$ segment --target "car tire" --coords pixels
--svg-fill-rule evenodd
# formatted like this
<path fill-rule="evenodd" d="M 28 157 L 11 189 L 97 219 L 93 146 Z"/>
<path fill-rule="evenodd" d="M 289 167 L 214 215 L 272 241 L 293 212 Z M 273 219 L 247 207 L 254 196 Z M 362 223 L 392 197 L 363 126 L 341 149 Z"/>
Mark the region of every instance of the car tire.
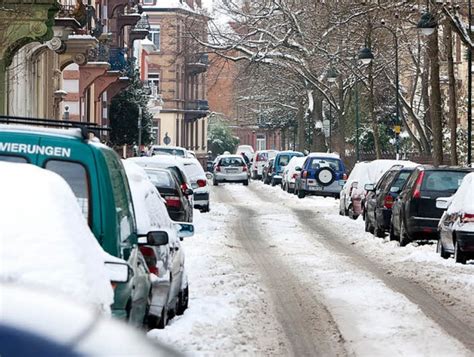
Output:
<path fill-rule="evenodd" d="M 351 205 L 348 210 L 348 215 L 351 219 L 356 220 L 358 217 L 359 216 L 355 214 L 352 208 L 352 205 Z"/>
<path fill-rule="evenodd" d="M 440 256 L 444 259 L 448 259 L 450 256 L 450 254 L 446 252 L 442 243 L 441 238 L 439 238 L 437 244 L 436 252 L 440 254 Z"/>
<path fill-rule="evenodd" d="M 378 238 L 385 238 L 385 232 L 384 230 L 379 228 L 377 224 L 378 223 L 375 223 L 374 232 L 374 236 Z"/>
<path fill-rule="evenodd" d="M 396 236 L 394 232 L 394 228 L 393 225 L 390 225 L 389 240 L 392 241 L 398 240 L 398 237 Z"/>
<path fill-rule="evenodd" d="M 370 230 L 369 221 L 368 223 L 368 218 L 365 214 L 364 216 L 364 220 L 365 224 L 364 223 L 365 232 L 369 232 Z"/>
<path fill-rule="evenodd" d="M 400 233 L 399 240 L 400 247 L 403 247 L 410 243 L 410 240 L 406 231 L 406 229 L 405 225 L 402 220 L 400 229 Z"/>
<path fill-rule="evenodd" d="M 302 199 L 305 198 L 306 194 L 304 190 L 300 189 L 299 191 L 298 189 L 298 195 L 297 193 L 298 198 Z"/>
<path fill-rule="evenodd" d="M 272 177 L 271 181 L 271 185 L 272 187 L 276 186 L 276 183 L 274 179 Z"/>
<path fill-rule="evenodd" d="M 257 180 L 258 178 L 258 176 L 256 171 L 253 171 L 252 173 L 252 177 L 250 177 L 254 180 Z"/>
<path fill-rule="evenodd" d="M 204 213 L 206 213 L 210 211 L 210 205 L 208 204 L 206 205 L 201 208 L 201 212 Z"/>
<path fill-rule="evenodd" d="M 183 315 L 189 304 L 189 286 L 188 286 L 180 292 L 178 297 L 178 301 L 176 311 L 176 315 L 180 316 Z"/>
<path fill-rule="evenodd" d="M 456 239 L 454 246 L 454 258 L 456 263 L 465 264 L 466 264 L 467 259 L 464 253 L 462 251 L 461 253 L 460 247 L 457 240 Z"/>
<path fill-rule="evenodd" d="M 162 310 L 160 318 L 156 325 L 156 328 L 160 329 L 164 329 L 168 323 L 169 319 L 168 318 L 168 310 L 167 306 L 164 306 Z"/>
<path fill-rule="evenodd" d="M 213 180 L 213 184 L 214 186 L 218 186 L 218 182 L 215 180 Z"/>

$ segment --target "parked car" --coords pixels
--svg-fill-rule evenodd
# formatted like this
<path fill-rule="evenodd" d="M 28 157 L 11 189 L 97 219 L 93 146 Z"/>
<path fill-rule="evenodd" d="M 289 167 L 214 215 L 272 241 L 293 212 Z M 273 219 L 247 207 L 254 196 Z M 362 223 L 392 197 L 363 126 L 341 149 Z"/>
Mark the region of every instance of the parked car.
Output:
<path fill-rule="evenodd" d="M 199 161 L 196 159 L 187 158 L 181 160 L 184 166 L 187 175 L 190 180 L 192 189 L 193 189 L 194 207 L 201 210 L 201 212 L 208 212 L 210 208 L 210 187 L 209 187 L 206 175 Z"/>
<path fill-rule="evenodd" d="M 282 189 L 289 193 L 293 193 L 295 189 L 296 179 L 298 178 L 302 168 L 307 157 L 294 156 L 290 161 L 283 171 L 282 180 Z"/>
<path fill-rule="evenodd" d="M 128 183 L 122 163 L 115 151 L 99 142 L 98 138 L 90 138 L 91 134 L 97 131 L 96 126 L 91 129 L 86 124 L 80 129 L 51 129 L 42 127 L 49 124 L 33 119 L 21 119 L 32 123 L 28 126 L 8 125 L 0 125 L 0 161 L 13 161 L 21 163 L 31 163 L 59 174 L 68 183 L 75 195 L 83 215 L 103 249 L 112 256 L 127 260 L 133 272 L 133 278 L 126 283 L 118 284 L 114 291 L 114 303 L 111 310 L 115 317 L 126 320 L 137 327 L 142 325 L 146 315 L 150 286 L 149 275 L 138 247 L 138 239 L 136 228 L 135 215 Z M 59 122 L 54 122 L 55 126 L 68 124 Z"/>
<path fill-rule="evenodd" d="M 125 165 L 131 188 L 133 201 L 136 211 L 138 233 L 153 231 L 158 232 L 163 232 L 166 239 L 157 240 L 153 246 L 143 245 L 140 249 L 145 258 L 149 270 L 153 274 L 151 303 L 148 313 L 147 323 L 149 328 L 164 328 L 169 320 L 174 314 L 182 315 L 188 306 L 189 294 L 188 280 L 186 275 L 184 249 L 180 243 L 180 239 L 193 234 L 194 230 L 193 225 L 181 222 L 173 222 L 168 214 L 162 198 L 152 182 L 148 179 L 148 174 L 140 167 L 132 162 L 126 160 Z"/>
<path fill-rule="evenodd" d="M 365 162 L 357 163 L 344 184 L 340 193 L 340 214 L 349 216 L 351 218 L 355 219 L 359 217 L 359 215 L 363 215 L 364 203 L 366 195 L 365 185 L 370 184 L 376 185 L 380 179 L 389 169 L 395 165 L 400 165 L 412 167 L 416 166 L 417 164 L 409 161 L 391 160 L 382 159 L 369 162 Z"/>
<path fill-rule="evenodd" d="M 187 200 L 191 208 L 190 215 L 187 219 L 181 219 L 182 221 L 191 222 L 193 218 L 192 207 L 194 206 L 194 202 L 193 191 L 190 178 L 187 176 L 186 171 L 183 164 L 180 159 L 176 159 L 175 157 L 164 156 L 158 155 L 159 156 L 147 157 L 131 158 L 127 159 L 137 164 L 142 167 L 146 168 L 156 168 L 167 169 L 172 173 L 179 185 L 182 193 Z"/>
<path fill-rule="evenodd" d="M 188 151 L 184 148 L 176 146 L 154 145 L 152 145 L 150 149 L 150 156 L 159 155 L 166 155 L 182 157 L 188 157 Z"/>
<path fill-rule="evenodd" d="M 268 161 L 264 166 L 262 172 L 262 180 L 264 184 L 270 184 L 272 176 L 273 176 L 274 172 L 273 168 L 274 164 L 274 158 L 272 158 L 268 160 Z"/>
<path fill-rule="evenodd" d="M 414 240 L 436 240 L 439 238 L 438 227 L 439 221 L 444 211 L 436 207 L 436 199 L 440 197 L 452 196 L 457 190 L 466 174 L 471 170 L 469 169 L 454 167 L 441 167 L 437 168 L 430 166 L 420 166 L 415 169 L 397 198 L 394 202 L 392 209 L 392 217 L 390 231 L 390 240 L 399 240 L 400 246 L 404 246 Z"/>
<path fill-rule="evenodd" d="M 126 356 L 160 357 L 182 356 L 178 352 L 151 339 L 146 337 L 142 331 L 98 313 L 97 308 L 82 302 L 71 301 L 71 296 L 64 294 L 53 289 L 44 289 L 31 282 L 27 284 L 16 283 L 3 280 L 0 284 L 1 298 L 0 321 L 0 355 L 5 357 L 14 356 L 30 357 L 43 356 Z M 74 266 L 78 265 L 67 261 L 63 267 Z M 93 294 L 93 288 L 86 292 Z M 38 256 L 44 255 L 44 245 L 43 250 Z M 70 279 L 73 284 L 75 279 Z M 61 272 L 60 267 L 57 272 Z"/>
<path fill-rule="evenodd" d="M 263 170 L 265 165 L 270 159 L 275 157 L 278 152 L 279 151 L 273 150 L 262 150 L 256 152 L 252 161 L 251 170 L 251 178 L 255 180 L 260 179 L 262 178 Z"/>
<path fill-rule="evenodd" d="M 248 169 L 242 156 L 238 155 L 222 155 L 219 160 L 214 170 L 213 183 L 216 187 L 219 183 L 228 182 L 239 183 L 243 183 L 243 185 L 247 186 L 249 182 L 248 173 Z"/>
<path fill-rule="evenodd" d="M 254 148 L 250 145 L 239 145 L 236 150 L 235 153 L 235 155 L 240 155 L 243 153 L 245 154 L 249 161 L 251 161 L 254 157 Z"/>
<path fill-rule="evenodd" d="M 291 151 L 282 151 L 277 154 L 274 161 L 273 166 L 273 174 L 270 182 L 272 186 L 279 184 L 281 184 L 282 180 L 283 171 L 293 157 L 304 157 L 303 153 L 289 150 Z"/>
<path fill-rule="evenodd" d="M 468 259 L 474 259 L 474 173 L 469 173 L 464 178 L 457 192 L 452 197 L 441 197 L 437 199 L 436 207 L 445 211 L 440 220 L 438 228 L 440 235 L 440 239 L 438 240 L 437 251 L 445 260 L 452 255 L 457 263 L 465 264 Z"/>
<path fill-rule="evenodd" d="M 316 195 L 325 197 L 330 196 L 337 198 L 339 198 L 341 184 L 340 181 L 344 181 L 346 178 L 345 167 L 339 156 L 340 155 L 328 153 L 310 153 L 306 158 L 300 170 L 300 174 L 295 184 L 296 191 L 299 198 L 303 198 L 307 195 Z"/>
<path fill-rule="evenodd" d="M 188 200 L 180 188 L 180 186 L 172 172 L 167 169 L 161 169 L 146 167 L 144 167 L 149 179 L 159 192 L 161 196 L 165 201 L 165 203 L 168 213 L 173 221 L 192 222 L 192 212 L 193 208 Z"/>
<path fill-rule="evenodd" d="M 401 165 L 395 165 L 385 173 L 376 185 L 370 184 L 365 185 L 366 194 L 364 211 L 365 223 L 365 230 L 372 233 L 381 238 L 385 236 L 385 233 L 389 231 L 391 219 L 393 203 L 400 193 L 409 177 L 413 171 L 415 167 L 405 167 Z"/>

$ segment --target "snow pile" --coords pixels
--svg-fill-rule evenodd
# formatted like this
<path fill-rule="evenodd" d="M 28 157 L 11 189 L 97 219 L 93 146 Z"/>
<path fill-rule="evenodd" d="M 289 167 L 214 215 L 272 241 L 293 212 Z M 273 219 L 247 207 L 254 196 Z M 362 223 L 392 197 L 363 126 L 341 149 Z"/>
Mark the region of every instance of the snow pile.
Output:
<path fill-rule="evenodd" d="M 447 211 L 449 215 L 450 214 L 458 212 L 474 214 L 474 173 L 469 173 L 471 174 L 466 175 L 456 193 L 452 196 L 451 203 Z"/>
<path fill-rule="evenodd" d="M 113 292 L 104 263 L 105 254 L 87 225 L 73 193 L 68 185 L 59 175 L 32 165 L 4 163 L 0 162 L 0 196 L 2 200 L 0 207 L 0 279 L 43 287 L 49 290 L 63 292 L 80 301 L 93 304 L 108 312 L 113 301 Z"/>

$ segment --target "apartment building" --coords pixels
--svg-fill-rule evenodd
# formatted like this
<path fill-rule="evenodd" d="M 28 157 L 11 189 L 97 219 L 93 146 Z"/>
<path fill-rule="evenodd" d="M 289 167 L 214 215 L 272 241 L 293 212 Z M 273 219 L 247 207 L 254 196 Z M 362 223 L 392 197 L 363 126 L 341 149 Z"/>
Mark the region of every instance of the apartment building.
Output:
<path fill-rule="evenodd" d="M 208 18 L 203 11 L 200 0 L 144 0 L 143 5 L 149 18 L 150 28 L 150 33 L 147 40 L 142 42 L 139 56 L 140 60 L 140 68 L 142 79 L 148 82 L 153 92 L 158 94 L 162 100 L 161 111 L 150 109 L 154 114 L 154 121 L 155 143 L 181 146 L 193 151 L 201 158 L 205 157 L 207 150 L 207 117 L 209 110 L 207 98 L 206 73 L 209 65 L 208 56 L 204 48 L 198 45 L 196 38 L 206 39 L 207 33 L 207 24 Z"/>

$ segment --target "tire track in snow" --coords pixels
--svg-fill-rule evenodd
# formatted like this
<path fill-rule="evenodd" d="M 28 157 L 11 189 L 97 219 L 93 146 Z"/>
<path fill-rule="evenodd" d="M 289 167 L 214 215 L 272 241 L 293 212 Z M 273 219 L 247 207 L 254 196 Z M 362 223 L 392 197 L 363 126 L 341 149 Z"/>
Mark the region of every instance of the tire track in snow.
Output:
<path fill-rule="evenodd" d="M 417 305 L 424 314 L 438 324 L 445 332 L 459 341 L 470 351 L 474 353 L 474 334 L 472 326 L 464 322 L 462 317 L 458 317 L 428 292 L 415 282 L 410 281 L 404 278 L 386 274 L 387 270 L 383 268 L 383 266 L 372 261 L 357 250 L 344 239 L 340 232 L 330 226 L 326 220 L 324 220 L 320 214 L 308 210 L 295 208 L 290 205 L 284 204 L 285 208 L 292 210 L 298 218 L 303 228 L 310 233 L 317 233 L 317 235 L 309 235 L 313 239 L 338 253 L 348 257 L 356 266 L 373 274 L 393 290 L 404 295 L 413 303 Z M 273 204 L 282 205 L 282 201 L 264 191 L 260 190 L 253 185 L 251 188 L 252 192 L 262 200 Z M 465 311 L 469 315 L 473 312 Z"/>
<path fill-rule="evenodd" d="M 235 235 L 250 256 L 261 273 L 274 301 L 277 317 L 291 346 L 291 354 L 295 356 L 344 356 L 348 354 L 344 348 L 344 342 L 342 336 L 330 314 L 326 308 L 306 285 L 302 284 L 276 253 L 273 252 L 268 243 L 257 228 L 260 213 L 241 204 L 227 191 L 219 189 L 215 191 L 218 195 L 221 202 L 230 204 L 241 213 L 235 225 Z"/>

